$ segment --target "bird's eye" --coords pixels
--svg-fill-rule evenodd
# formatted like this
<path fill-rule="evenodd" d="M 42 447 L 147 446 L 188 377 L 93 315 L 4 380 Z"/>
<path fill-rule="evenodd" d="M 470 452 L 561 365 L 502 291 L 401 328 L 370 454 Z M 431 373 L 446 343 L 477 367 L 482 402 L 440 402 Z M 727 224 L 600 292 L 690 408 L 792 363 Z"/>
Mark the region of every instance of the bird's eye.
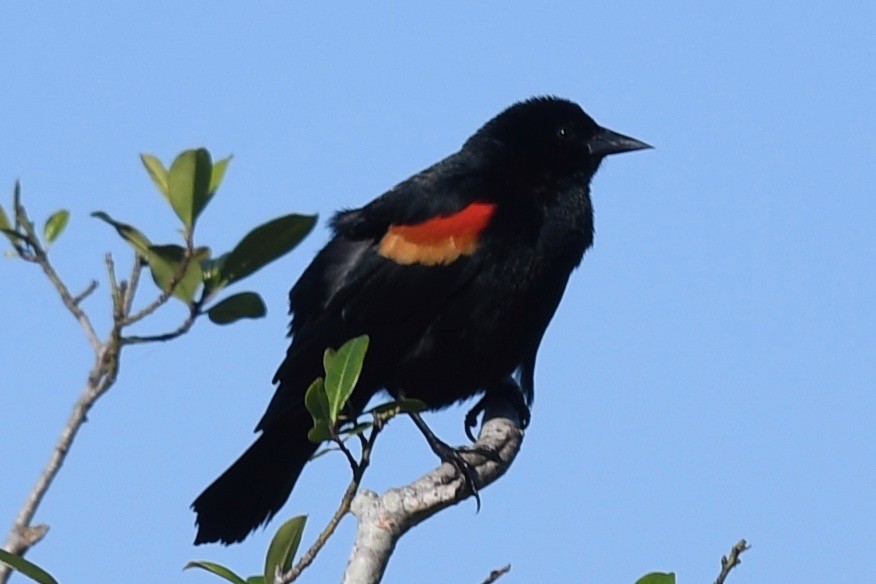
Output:
<path fill-rule="evenodd" d="M 560 126 L 556 131 L 556 135 L 560 140 L 565 141 L 571 141 L 574 137 L 574 132 L 570 127 L 566 126 Z"/>

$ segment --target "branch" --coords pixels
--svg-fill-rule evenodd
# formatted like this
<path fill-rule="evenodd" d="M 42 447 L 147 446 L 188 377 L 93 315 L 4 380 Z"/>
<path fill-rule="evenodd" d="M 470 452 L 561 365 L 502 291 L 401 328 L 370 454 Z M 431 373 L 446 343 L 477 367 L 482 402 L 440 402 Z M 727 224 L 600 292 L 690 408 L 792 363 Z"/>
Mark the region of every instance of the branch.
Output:
<path fill-rule="evenodd" d="M 68 310 L 79 322 L 83 329 L 93 350 L 98 353 L 101 347 L 101 343 L 89 318 L 80 307 L 79 303 L 98 285 L 94 281 L 85 291 L 74 298 L 67 287 L 62 281 L 49 261 L 46 251 L 39 242 L 32 223 L 28 219 L 23 207 L 19 211 L 24 220 L 21 224 L 25 231 L 26 238 L 34 253 L 18 254 L 23 260 L 38 264 L 59 294 L 63 303 Z"/>
<path fill-rule="evenodd" d="M 168 289 L 161 294 L 155 301 L 134 315 L 130 314 L 133 298 L 139 283 L 140 276 L 146 260 L 136 253 L 129 282 L 122 297 L 123 317 L 120 327 L 126 327 L 141 320 L 155 311 L 170 299 L 176 287 L 185 275 L 188 266 L 193 257 L 194 247 L 192 238 L 189 234 L 186 238 L 186 249 L 185 254 L 169 284 Z M 207 297 L 202 293 L 200 299 L 189 305 L 189 314 L 185 321 L 175 330 L 164 334 L 144 336 L 127 336 L 122 338 L 122 344 L 138 344 L 154 342 L 165 342 L 181 336 L 189 331 L 198 317 L 202 315 L 201 308 Z"/>
<path fill-rule="evenodd" d="M 343 580 L 344 584 L 373 584 L 380 581 L 397 542 L 408 530 L 442 510 L 473 495 L 453 466 L 445 463 L 406 487 L 391 489 L 379 496 L 374 492 L 362 489 L 352 502 L 351 510 L 358 520 L 358 531 L 354 547 Z M 497 462 L 475 453 L 464 453 L 463 457 L 468 461 L 477 477 L 477 483 L 483 488 L 495 481 L 507 471 L 519 451 L 523 438 L 518 411 L 513 405 L 501 399 L 493 399 L 486 408 L 480 435 L 473 448 L 493 450 L 501 462 Z"/>
<path fill-rule="evenodd" d="M 99 284 L 96 280 L 92 280 L 85 290 L 73 298 L 74 303 L 78 306 L 88 296 L 96 290 Z"/>
<path fill-rule="evenodd" d="M 723 556 L 721 560 L 722 569 L 719 575 L 715 581 L 715 584 L 724 584 L 726 578 L 734 567 L 741 563 L 739 555 L 750 548 L 745 539 L 741 539 L 738 543 L 733 546 L 730 552 L 729 556 Z"/>
<path fill-rule="evenodd" d="M 344 494 L 337 510 L 311 547 L 303 554 L 296 565 L 287 572 L 276 576 L 274 584 L 288 584 L 294 581 L 315 559 L 317 554 L 325 545 L 343 518 L 349 511 L 366 469 L 370 463 L 371 454 L 378 434 L 383 426 L 383 422 L 376 415 L 374 424 L 367 440 L 362 437 L 362 450 L 360 459 L 357 463 L 341 440 L 335 440 L 339 446 L 349 458 L 353 473 L 353 477 Z"/>
<path fill-rule="evenodd" d="M 190 311 L 189 315 L 178 328 L 170 332 L 156 335 L 144 336 L 126 336 L 121 338 L 122 344 L 127 345 L 140 344 L 154 342 L 162 342 L 171 340 L 180 336 L 188 332 L 194 324 L 198 316 L 202 314 L 200 310 L 200 303 L 196 302 L 190 306 Z"/>
<path fill-rule="evenodd" d="M 126 315 L 120 326 L 125 327 L 135 323 L 150 315 L 167 302 L 172 296 L 176 288 L 185 276 L 188 267 L 194 256 L 194 246 L 192 236 L 190 233 L 186 235 L 186 246 L 184 255 L 169 283 L 167 289 L 163 291 L 154 301 L 135 314 L 132 315 L 126 312 Z M 133 269 L 131 278 L 132 282 L 139 278 L 140 270 L 139 261 L 136 261 Z M 125 305 L 130 307 L 130 298 L 125 298 Z M 178 336 L 186 331 L 184 331 L 174 336 Z M 170 340 L 168 339 L 154 339 L 157 340 Z"/>
<path fill-rule="evenodd" d="M 74 407 L 70 417 L 60 436 L 44 469 L 15 520 L 3 548 L 14 554 L 23 555 L 43 538 L 48 529 L 46 525 L 31 525 L 34 516 L 45 495 L 60 469 L 78 432 L 87 419 L 88 412 L 94 404 L 114 383 L 118 372 L 118 344 L 109 343 L 101 346 L 84 388 Z M 6 583 L 10 574 L 10 568 L 0 562 L 0 583 Z"/>
<path fill-rule="evenodd" d="M 361 463 L 356 461 L 356 460 L 349 448 L 344 444 L 344 440 L 336 435 L 333 436 L 333 440 L 337 445 L 338 449 L 345 455 L 353 473 L 355 477 L 361 467 Z M 364 448 L 370 447 L 364 444 L 362 454 L 365 459 L 365 453 Z M 372 436 L 376 433 L 372 430 Z"/>
<path fill-rule="evenodd" d="M 129 315 L 131 311 L 133 300 L 139 284 L 140 277 L 144 263 L 144 261 L 140 255 L 135 252 L 131 272 L 123 299 L 123 310 L 124 314 Z"/>
<path fill-rule="evenodd" d="M 489 575 L 481 584 L 491 584 L 499 579 L 503 575 L 509 572 L 511 568 L 511 564 L 508 564 L 503 567 L 498 569 L 492 570 Z"/>
<path fill-rule="evenodd" d="M 167 300 L 184 272 L 191 255 L 191 238 L 187 238 L 188 252 L 170 286 L 170 291 L 162 294 L 158 301 L 131 319 L 129 313 L 142 269 L 141 259 L 136 257 L 129 282 L 117 282 L 112 256 L 106 253 L 105 260 L 112 301 L 113 325 L 106 340 L 102 342 L 97 335 L 89 318 L 80 307 L 80 303 L 97 288 L 97 282 L 92 281 L 83 292 L 74 297 L 52 266 L 23 207 L 16 209 L 16 226 L 20 225 L 24 231 L 23 238 L 29 249 L 17 245 L 15 249 L 22 260 L 39 265 L 59 294 L 63 303 L 80 323 L 95 353 L 95 358 L 84 387 L 59 437 L 46 465 L 15 519 L 4 545 L 6 551 L 22 556 L 45 536 L 49 527 L 43 524 L 31 525 L 38 508 L 59 471 L 80 429 L 87 420 L 88 413 L 100 397 L 110 389 L 117 379 L 119 368 L 119 357 L 123 342 L 121 331 L 123 327 L 150 314 Z M 200 312 L 200 302 L 191 306 L 190 316 L 176 331 L 156 337 L 170 339 L 187 332 Z M 6 584 L 11 574 L 11 567 L 0 561 L 0 584 Z"/>

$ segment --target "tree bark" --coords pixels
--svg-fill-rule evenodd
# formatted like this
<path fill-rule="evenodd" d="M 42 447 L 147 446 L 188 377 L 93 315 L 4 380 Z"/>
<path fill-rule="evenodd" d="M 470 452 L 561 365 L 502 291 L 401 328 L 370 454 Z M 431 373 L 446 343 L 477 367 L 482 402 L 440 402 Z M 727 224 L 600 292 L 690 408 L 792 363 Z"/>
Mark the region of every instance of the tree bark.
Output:
<path fill-rule="evenodd" d="M 351 511 L 358 520 L 358 532 L 343 580 L 344 584 L 374 584 L 380 582 L 396 543 L 408 530 L 442 510 L 474 495 L 452 465 L 445 463 L 407 486 L 391 489 L 379 496 L 370 490 L 362 489 L 352 501 Z M 508 469 L 519 451 L 524 434 L 519 414 L 513 405 L 502 399 L 493 399 L 484 411 L 484 422 L 474 449 L 487 449 L 497 454 L 496 461 L 471 451 L 462 455 L 471 466 L 479 489 L 483 489 L 503 475 Z"/>

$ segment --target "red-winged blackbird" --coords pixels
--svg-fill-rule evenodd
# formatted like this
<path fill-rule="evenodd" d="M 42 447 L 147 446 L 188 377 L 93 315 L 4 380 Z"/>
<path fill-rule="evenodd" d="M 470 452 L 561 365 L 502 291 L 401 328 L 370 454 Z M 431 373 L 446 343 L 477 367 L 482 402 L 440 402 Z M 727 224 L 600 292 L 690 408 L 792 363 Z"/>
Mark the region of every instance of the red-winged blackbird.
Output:
<path fill-rule="evenodd" d="M 256 430 L 262 432 L 253 445 L 193 502 L 199 528 L 195 543 L 242 541 L 253 529 L 269 520 L 287 500 L 300 472 L 317 447 L 306 436 L 313 423 L 302 401 L 307 387 L 322 373 L 323 351 L 364 333 L 372 338 L 360 379 L 351 399 L 351 411 L 359 414 L 373 395 L 384 388 L 393 396 L 419 399 L 436 410 L 483 392 L 499 391 L 513 382 L 531 405 L 536 352 L 572 273 L 593 240 L 593 215 L 588 184 L 605 156 L 650 147 L 642 142 L 600 127 L 577 104 L 549 96 L 516 103 L 483 126 L 454 154 L 401 183 L 363 207 L 338 213 L 332 221 L 334 236 L 317 255 L 290 292 L 292 343 L 273 381 L 279 385 Z"/>

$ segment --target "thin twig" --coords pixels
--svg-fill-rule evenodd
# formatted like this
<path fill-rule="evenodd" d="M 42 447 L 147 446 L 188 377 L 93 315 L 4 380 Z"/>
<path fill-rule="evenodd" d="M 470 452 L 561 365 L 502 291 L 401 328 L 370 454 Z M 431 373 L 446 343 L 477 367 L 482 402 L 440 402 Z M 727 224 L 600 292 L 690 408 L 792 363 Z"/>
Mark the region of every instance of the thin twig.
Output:
<path fill-rule="evenodd" d="M 4 546 L 5 550 L 22 556 L 44 537 L 48 529 L 46 525 L 30 525 L 38 508 L 65 460 L 79 431 L 87 419 L 88 414 L 99 398 L 111 388 L 117 379 L 119 368 L 119 355 L 123 344 L 121 333 L 122 327 L 150 314 L 168 299 L 186 268 L 188 259 L 181 262 L 179 279 L 175 276 L 169 288 L 149 310 L 142 311 L 134 319 L 128 318 L 142 267 L 140 258 L 136 257 L 129 282 L 118 283 L 112 258 L 108 253 L 105 258 L 113 304 L 113 324 L 106 341 L 101 342 L 88 317 L 79 305 L 98 285 L 93 281 L 82 293 L 73 297 L 52 266 L 34 231 L 33 225 L 22 206 L 16 206 L 16 230 L 20 225 L 23 232 L 22 239 L 29 249 L 16 244 L 15 248 L 22 260 L 39 265 L 59 294 L 63 303 L 80 323 L 95 353 L 95 360 L 88 374 L 85 386 L 76 402 L 46 465 L 15 519 Z M 200 312 L 200 302 L 192 304 L 189 318 L 176 331 L 151 338 L 140 338 L 140 343 L 149 340 L 169 340 L 189 330 Z M 6 584 L 11 574 L 11 568 L 0 561 L 0 584 Z M 192 242 L 189 236 L 187 258 L 191 257 Z"/>
<path fill-rule="evenodd" d="M 361 483 L 365 471 L 370 463 L 370 459 L 377 436 L 384 424 L 375 417 L 375 422 L 368 438 L 363 447 L 359 462 L 353 461 L 353 476 L 342 498 L 340 505 L 326 526 L 311 546 L 300 558 L 297 564 L 286 573 L 278 574 L 274 584 L 288 584 L 294 581 L 315 559 L 317 555 L 334 532 L 340 522 L 349 511 Z M 339 445 L 346 449 L 346 447 L 338 440 Z"/>
<path fill-rule="evenodd" d="M 85 386 L 53 450 L 48 463 L 41 474 L 14 522 L 4 548 L 12 553 L 22 555 L 42 538 L 48 528 L 43 525 L 31 526 L 31 522 L 46 493 L 59 471 L 79 430 L 87 419 L 88 412 L 94 404 L 114 383 L 118 372 L 117 346 L 102 345 L 100 351 L 90 372 Z M 9 578 L 9 571 L 0 566 L 0 584 Z"/>
<path fill-rule="evenodd" d="M 110 253 L 105 253 L 105 262 L 111 294 L 113 319 L 113 323 L 119 323 L 124 317 L 123 309 L 124 283 L 119 284 L 116 275 L 114 262 Z M 120 332 L 120 329 L 116 324 L 115 329 Z"/>
<path fill-rule="evenodd" d="M 723 556 L 721 560 L 721 571 L 714 584 L 724 584 L 726 578 L 734 567 L 741 563 L 739 556 L 744 552 L 750 548 L 745 539 L 742 539 L 731 548 L 729 556 Z"/>
<path fill-rule="evenodd" d="M 499 579 L 503 575 L 509 572 L 511 568 L 511 564 L 507 564 L 507 565 L 501 568 L 497 569 L 491 571 L 489 575 L 481 584 L 491 584 Z"/>
<path fill-rule="evenodd" d="M 20 202 L 20 184 L 17 180 L 14 189 L 14 209 L 13 209 L 15 225 L 13 231 L 16 235 L 16 239 L 13 243 L 14 248 L 21 258 L 27 261 L 35 261 L 34 253 L 37 247 L 39 247 L 38 238 L 35 233 L 34 226 L 30 220 L 23 205 Z M 22 241 L 26 247 L 19 245 Z"/>
<path fill-rule="evenodd" d="M 132 268 L 128 283 L 124 297 L 123 308 L 126 318 L 130 313 L 134 296 L 139 285 L 139 281 L 144 261 L 140 255 L 135 252 Z"/>
<path fill-rule="evenodd" d="M 96 280 L 92 280 L 90 284 L 80 294 L 76 295 L 73 299 L 74 304 L 79 305 L 91 294 L 96 290 L 99 284 Z"/>
<path fill-rule="evenodd" d="M 18 232 L 15 231 L 4 233 L 4 235 L 13 235 L 9 240 L 16 255 L 17 255 L 22 259 L 29 262 L 33 262 L 35 258 L 27 249 L 33 249 L 33 245 L 30 239 Z"/>
<path fill-rule="evenodd" d="M 150 304 L 136 313 L 125 318 L 123 322 L 124 327 L 139 321 L 155 312 L 159 308 L 170 299 L 176 284 L 175 279 L 171 281 L 171 287 L 164 291 Z"/>
<path fill-rule="evenodd" d="M 352 453 L 341 438 L 337 436 L 333 436 L 333 441 L 338 445 L 338 449 L 345 455 L 350 465 L 351 469 L 354 474 L 357 472 L 359 465 Z"/>
<path fill-rule="evenodd" d="M 37 253 L 38 263 L 46 275 L 55 287 L 60 296 L 63 303 L 80 324 L 83 329 L 90 344 L 95 353 L 99 352 L 101 343 L 95 330 L 89 318 L 85 313 L 78 305 L 49 262 L 44 253 L 40 251 Z"/>
<path fill-rule="evenodd" d="M 34 253 L 21 255 L 22 259 L 39 265 L 59 294 L 63 303 L 69 311 L 79 322 L 85 333 L 87 338 L 95 353 L 99 353 L 101 346 L 100 341 L 89 318 L 80 307 L 49 261 L 46 251 L 42 248 L 34 231 L 33 223 L 28 220 L 22 206 L 21 213 L 23 217 L 22 226 L 25 230 L 25 234 Z"/>
<path fill-rule="evenodd" d="M 359 480 L 353 478 L 345 491 L 340 504 L 338 508 L 326 526 L 309 549 L 301 557 L 296 565 L 286 573 L 282 574 L 278 574 L 275 584 L 288 584 L 294 581 L 300 574 L 305 569 L 312 563 L 316 556 L 334 532 L 337 526 L 343 518 L 349 511 L 350 505 L 359 487 Z"/>
<path fill-rule="evenodd" d="M 200 303 L 197 302 L 190 306 L 190 314 L 177 329 L 167 333 L 147 336 L 125 336 L 121 338 L 122 344 L 127 345 L 142 344 L 144 343 L 169 341 L 182 335 L 189 331 L 198 317 L 203 314 L 200 310 Z"/>
<path fill-rule="evenodd" d="M 194 247 L 191 235 L 187 235 L 185 253 L 167 287 L 153 302 L 133 315 L 126 316 L 122 323 L 122 327 L 128 326 L 139 321 L 153 313 L 170 299 L 177 287 L 184 277 L 194 254 Z M 157 340 L 170 340 L 168 339 L 154 339 Z"/>
<path fill-rule="evenodd" d="M 50 262 L 45 249 L 41 246 L 23 206 L 16 208 L 16 226 L 20 225 L 26 235 L 26 240 L 33 253 L 20 254 L 23 260 L 38 264 L 59 294 L 63 303 L 79 322 L 95 352 L 94 364 L 89 372 L 85 386 L 51 454 L 48 462 L 15 519 L 4 546 L 5 551 L 22 555 L 43 538 L 49 528 L 44 525 L 30 525 L 38 508 L 59 471 L 79 430 L 87 418 L 88 412 L 97 400 L 115 381 L 118 370 L 118 344 L 114 333 L 105 344 L 100 341 L 88 317 L 78 304 L 96 287 L 95 281 L 82 293 L 74 298 L 60 278 Z M 0 568 L 0 584 L 7 582 L 11 574 L 9 566 L 2 564 Z"/>
<path fill-rule="evenodd" d="M 114 262 L 111 254 L 107 252 L 104 257 L 108 277 L 108 281 L 114 298 L 119 295 L 120 290 L 118 281 L 116 275 Z"/>

